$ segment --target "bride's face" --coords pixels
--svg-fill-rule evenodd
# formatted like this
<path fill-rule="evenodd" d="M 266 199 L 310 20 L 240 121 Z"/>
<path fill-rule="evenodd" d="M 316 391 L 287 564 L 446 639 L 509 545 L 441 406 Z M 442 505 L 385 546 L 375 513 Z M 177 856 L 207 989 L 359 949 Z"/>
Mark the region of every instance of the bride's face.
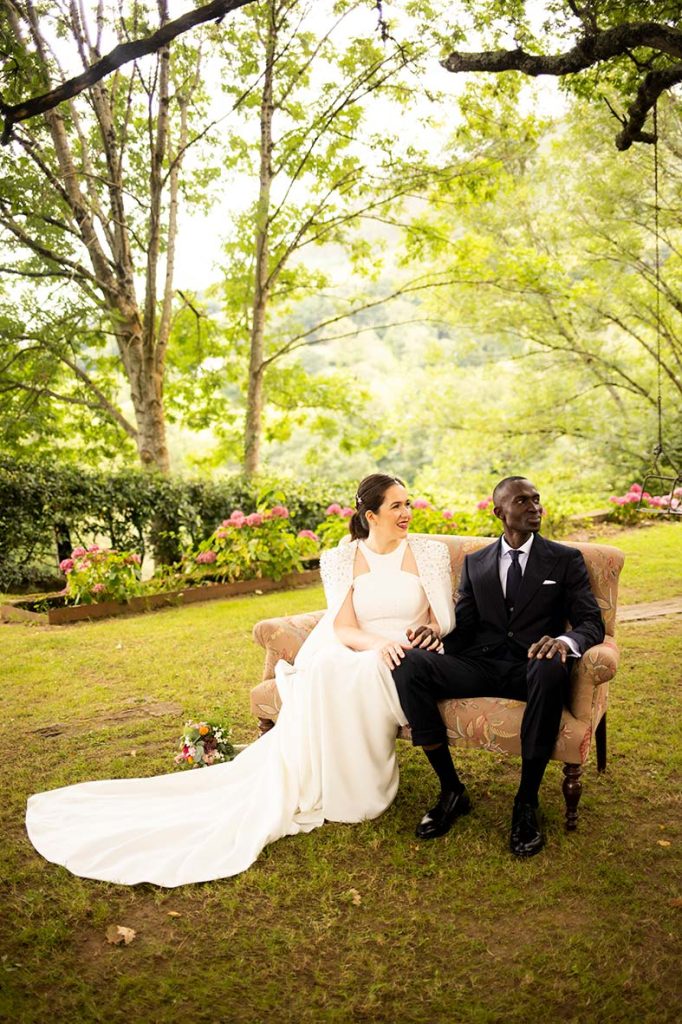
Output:
<path fill-rule="evenodd" d="M 367 517 L 370 531 L 379 533 L 386 540 L 395 538 L 401 539 L 407 534 L 412 515 L 411 503 L 406 489 L 401 484 L 394 484 L 386 490 L 383 502 L 376 513 L 368 512 Z"/>

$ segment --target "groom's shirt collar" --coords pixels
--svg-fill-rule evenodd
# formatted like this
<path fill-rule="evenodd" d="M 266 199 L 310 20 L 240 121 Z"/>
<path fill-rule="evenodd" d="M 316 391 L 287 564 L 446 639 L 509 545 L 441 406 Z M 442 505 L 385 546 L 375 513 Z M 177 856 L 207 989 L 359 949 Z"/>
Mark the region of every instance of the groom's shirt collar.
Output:
<path fill-rule="evenodd" d="M 526 542 L 517 549 L 512 549 L 504 537 L 502 536 L 499 556 L 501 560 L 507 556 L 507 564 L 512 560 L 508 556 L 508 552 L 512 550 L 517 550 L 520 556 L 519 560 L 522 570 L 525 568 L 529 553 L 534 540 L 534 534 L 531 534 Z"/>

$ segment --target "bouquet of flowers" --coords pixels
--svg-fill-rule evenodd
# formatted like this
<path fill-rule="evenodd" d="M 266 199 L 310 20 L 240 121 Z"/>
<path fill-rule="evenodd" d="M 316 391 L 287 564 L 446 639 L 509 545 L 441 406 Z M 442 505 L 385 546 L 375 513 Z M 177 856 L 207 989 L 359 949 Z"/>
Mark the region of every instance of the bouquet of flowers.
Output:
<path fill-rule="evenodd" d="M 193 768 L 211 765 L 220 762 L 230 760 L 235 756 L 235 750 L 229 739 L 230 730 L 218 723 L 206 722 L 194 722 L 188 721 L 179 742 L 179 752 L 173 757 L 176 764 Z"/>

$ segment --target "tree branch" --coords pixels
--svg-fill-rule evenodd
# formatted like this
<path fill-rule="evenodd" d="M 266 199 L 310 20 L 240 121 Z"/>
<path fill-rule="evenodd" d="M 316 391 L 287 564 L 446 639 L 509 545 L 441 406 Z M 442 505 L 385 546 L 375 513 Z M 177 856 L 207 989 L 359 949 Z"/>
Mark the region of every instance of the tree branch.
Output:
<path fill-rule="evenodd" d="M 93 85 L 124 64 L 156 51 L 167 45 L 179 35 L 205 22 L 222 19 L 225 15 L 254 2 L 254 0 L 214 0 L 204 6 L 190 11 L 172 21 L 168 22 L 149 36 L 133 41 L 120 44 L 81 74 L 64 82 L 48 92 L 18 104 L 10 105 L 0 101 L 0 111 L 5 121 L 0 143 L 6 145 L 10 140 L 14 125 L 29 118 L 49 111 L 65 100 L 72 98 Z"/>
<path fill-rule="evenodd" d="M 682 30 L 655 22 L 640 22 L 620 25 L 602 30 L 585 27 L 585 32 L 571 49 L 552 55 L 535 55 L 521 49 L 463 53 L 455 50 L 442 62 L 442 66 L 453 73 L 470 72 L 488 72 L 497 73 L 514 70 L 533 77 L 541 75 L 562 76 L 575 74 L 618 56 L 629 56 L 632 49 L 645 47 L 674 58 L 682 58 Z M 646 117 L 663 91 L 682 81 L 682 62 L 671 66 L 648 72 L 639 86 L 636 97 L 628 109 L 628 117 L 619 118 L 624 126 L 615 139 L 618 150 L 626 150 L 635 142 L 654 143 L 653 133 L 642 131 Z"/>

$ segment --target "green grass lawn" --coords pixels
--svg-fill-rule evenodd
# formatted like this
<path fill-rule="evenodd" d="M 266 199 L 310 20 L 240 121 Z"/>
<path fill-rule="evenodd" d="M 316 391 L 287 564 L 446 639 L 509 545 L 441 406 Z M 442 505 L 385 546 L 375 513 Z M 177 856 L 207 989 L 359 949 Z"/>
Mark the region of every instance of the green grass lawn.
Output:
<path fill-rule="evenodd" d="M 0 873 L 4 925 L 0 942 L 0 1018 L 34 1022 L 223 1022 L 386 1022 L 470 1024 L 506 1022 L 671 1022 L 680 1019 L 680 817 L 679 810 L 682 619 L 623 624 L 617 634 L 623 656 L 609 707 L 609 770 L 599 778 L 593 762 L 586 766 L 579 832 L 564 833 L 560 765 L 551 763 L 543 790 L 548 848 L 530 862 L 514 862 L 505 848 L 519 762 L 475 751 L 457 753 L 474 801 L 474 811 L 441 841 L 420 844 L 413 829 L 433 794 L 431 774 L 418 752 L 400 743 L 401 788 L 394 804 L 380 819 L 355 826 L 329 825 L 308 835 L 286 838 L 266 849 L 252 869 L 235 878 L 167 891 L 148 885 L 127 888 L 75 878 L 36 855 L 23 832 L 24 806 L 30 792 L 86 779 L 156 774 L 171 769 L 175 743 L 187 716 L 229 716 L 237 743 L 252 739 L 255 729 L 248 708 L 248 688 L 260 678 L 262 656 L 249 637 L 257 619 L 320 607 L 321 589 L 314 588 L 65 627 L 0 626 L 3 854 Z M 622 591 L 631 603 L 680 593 L 681 528 L 663 524 L 606 538 L 628 553 Z M 104 934 L 109 923 L 133 927 L 138 935 L 128 948 L 108 945 Z"/>
<path fill-rule="evenodd" d="M 619 547 L 627 556 L 619 587 L 619 604 L 627 604 L 659 600 L 682 595 L 682 522 L 650 523 L 635 529 L 624 530 L 616 534 L 605 537 L 604 542 Z"/>

